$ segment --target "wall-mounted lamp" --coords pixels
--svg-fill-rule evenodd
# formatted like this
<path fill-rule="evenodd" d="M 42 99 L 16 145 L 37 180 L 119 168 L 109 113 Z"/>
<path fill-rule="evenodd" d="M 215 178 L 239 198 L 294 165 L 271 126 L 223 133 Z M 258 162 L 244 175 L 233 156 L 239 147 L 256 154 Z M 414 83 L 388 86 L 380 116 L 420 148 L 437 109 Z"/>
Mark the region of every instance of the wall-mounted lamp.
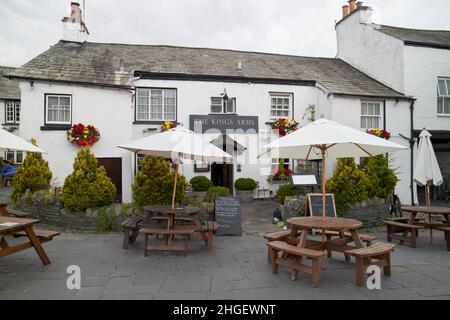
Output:
<path fill-rule="evenodd" d="M 30 87 L 33 88 L 34 88 L 34 81 L 30 81 L 29 84 L 30 82 Z"/>
<path fill-rule="evenodd" d="M 225 88 L 223 93 L 221 93 L 222 98 L 224 101 L 228 101 L 229 99 L 226 88 Z"/>
<path fill-rule="evenodd" d="M 241 172 L 242 170 L 242 166 L 239 162 L 236 166 L 237 170 L 237 172 Z"/>

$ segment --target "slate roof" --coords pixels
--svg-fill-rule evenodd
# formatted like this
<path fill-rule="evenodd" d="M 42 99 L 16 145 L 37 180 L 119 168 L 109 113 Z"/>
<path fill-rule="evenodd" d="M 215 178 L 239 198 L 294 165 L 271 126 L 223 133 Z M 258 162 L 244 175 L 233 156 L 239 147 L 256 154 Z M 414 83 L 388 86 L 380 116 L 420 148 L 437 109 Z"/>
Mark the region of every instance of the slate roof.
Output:
<path fill-rule="evenodd" d="M 10 67 L 0 66 L 0 99 L 20 99 L 21 97 L 19 85 L 18 81 L 8 79 L 3 77 L 3 75 L 9 73 L 13 72 L 16 68 Z"/>
<path fill-rule="evenodd" d="M 433 47 L 446 49 L 450 49 L 450 30 L 426 30 L 410 29 L 390 26 L 384 25 L 380 25 L 377 29 L 381 32 L 385 34 L 389 35 L 403 41 L 405 44 L 422 46 L 429 47 Z"/>
<path fill-rule="evenodd" d="M 332 58 L 321 58 L 214 49 L 152 45 L 107 44 L 103 43 L 78 43 L 61 41 L 20 68 L 10 73 L 12 77 L 19 78 L 112 86 L 129 86 L 131 78 L 136 71 L 146 72 L 154 74 L 174 74 L 188 76 L 204 76 L 233 77 L 245 80 L 258 79 L 262 81 L 269 79 L 317 82 L 329 92 L 335 94 L 375 97 L 406 98 L 403 94 L 393 90 L 362 73 L 341 60 Z M 242 65 L 242 70 L 238 70 L 239 61 Z"/>

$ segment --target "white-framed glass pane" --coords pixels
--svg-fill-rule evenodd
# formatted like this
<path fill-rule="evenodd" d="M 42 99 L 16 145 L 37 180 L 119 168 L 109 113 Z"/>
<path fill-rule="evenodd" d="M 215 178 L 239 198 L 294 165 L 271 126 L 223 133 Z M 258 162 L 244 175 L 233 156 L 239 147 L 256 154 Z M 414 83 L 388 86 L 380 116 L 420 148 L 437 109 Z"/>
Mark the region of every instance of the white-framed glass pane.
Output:
<path fill-rule="evenodd" d="M 443 96 L 447 94 L 447 92 L 445 80 L 441 79 L 439 79 L 438 82 L 438 92 L 439 96 Z"/>
<path fill-rule="evenodd" d="M 444 106 L 443 108 L 444 104 L 444 98 L 438 97 L 437 100 L 437 113 L 439 114 L 443 114 Z"/>
<path fill-rule="evenodd" d="M 447 92 L 447 96 L 450 96 L 450 79 L 448 79 L 446 80 Z"/>
<path fill-rule="evenodd" d="M 47 107 L 46 118 L 47 116 L 46 122 L 56 124 L 71 124 L 71 96 L 61 96 L 53 95 L 51 96 L 47 96 Z"/>
<path fill-rule="evenodd" d="M 150 119 L 149 108 L 149 90 L 147 89 L 137 89 L 137 102 L 136 119 L 145 121 Z"/>
<path fill-rule="evenodd" d="M 221 113 L 222 111 L 222 105 L 223 99 L 219 97 L 211 97 L 211 113 Z"/>
<path fill-rule="evenodd" d="M 450 115 L 450 97 L 448 98 L 444 98 L 444 114 L 449 115 Z"/>
<path fill-rule="evenodd" d="M 14 164 L 15 162 L 15 152 L 13 151 L 8 151 L 6 152 L 5 153 L 5 160 L 9 161 L 9 162 Z"/>
<path fill-rule="evenodd" d="M 235 113 L 235 106 L 236 100 L 234 99 L 228 99 L 230 100 L 226 101 L 226 113 Z"/>
<path fill-rule="evenodd" d="M 14 102 L 12 101 L 6 101 L 5 104 L 6 111 L 5 116 L 6 119 L 5 120 L 6 123 L 14 123 L 14 113 L 15 115 L 14 107 Z"/>
<path fill-rule="evenodd" d="M 20 102 L 16 102 L 15 105 L 15 122 L 18 123 L 20 122 Z"/>
<path fill-rule="evenodd" d="M 23 162 L 23 157 L 24 159 L 23 153 L 22 151 L 18 151 L 17 150 L 16 155 L 15 163 L 20 164 L 24 163 Z"/>
<path fill-rule="evenodd" d="M 271 108 L 270 112 L 270 116 L 272 119 L 277 118 L 290 118 L 291 107 L 292 103 L 292 96 L 290 95 L 281 95 L 273 94 L 270 101 L 271 103 L 270 108 Z"/>

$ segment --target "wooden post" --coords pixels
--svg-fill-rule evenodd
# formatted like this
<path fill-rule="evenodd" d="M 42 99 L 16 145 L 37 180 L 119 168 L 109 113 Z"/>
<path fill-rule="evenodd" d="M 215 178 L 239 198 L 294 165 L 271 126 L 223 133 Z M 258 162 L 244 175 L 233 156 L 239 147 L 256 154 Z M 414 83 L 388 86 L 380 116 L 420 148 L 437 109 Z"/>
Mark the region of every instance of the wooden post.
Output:
<path fill-rule="evenodd" d="M 322 222 L 325 223 L 325 218 L 326 214 L 325 214 L 326 194 L 326 183 L 325 178 L 326 172 L 326 158 L 325 154 L 326 150 L 326 146 L 323 146 L 321 150 L 322 152 Z"/>
<path fill-rule="evenodd" d="M 172 209 L 175 208 L 176 190 L 177 186 L 178 172 L 178 158 L 177 161 L 175 165 L 175 176 L 173 189 L 172 204 Z"/>

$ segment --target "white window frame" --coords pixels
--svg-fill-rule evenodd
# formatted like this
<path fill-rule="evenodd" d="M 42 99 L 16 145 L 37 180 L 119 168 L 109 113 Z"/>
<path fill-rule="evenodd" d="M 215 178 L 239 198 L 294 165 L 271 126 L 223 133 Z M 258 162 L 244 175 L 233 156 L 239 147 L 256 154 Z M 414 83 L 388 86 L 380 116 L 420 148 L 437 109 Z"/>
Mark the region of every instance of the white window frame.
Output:
<path fill-rule="evenodd" d="M 282 119 L 289 119 L 293 118 L 293 94 L 291 93 L 270 93 L 269 101 L 270 117 L 271 120 Z M 288 109 L 284 108 L 284 102 L 280 105 L 278 104 L 278 100 L 274 105 L 273 100 L 274 99 L 289 99 L 288 105 Z M 287 115 L 278 115 L 279 112 L 286 112 L 287 110 Z M 275 111 L 275 115 L 273 114 Z"/>
<path fill-rule="evenodd" d="M 177 121 L 177 89 L 173 88 L 152 88 L 142 87 L 136 89 L 136 103 L 135 118 L 136 122 L 154 122 L 173 121 Z M 161 91 L 161 118 L 153 117 L 152 114 L 152 107 L 151 103 L 152 99 L 152 91 Z M 173 91 L 175 97 L 169 97 L 175 100 L 174 105 L 174 112 L 167 112 L 166 107 L 166 95 L 168 91 Z M 147 103 L 141 103 L 140 99 L 142 93 L 147 92 Z M 147 112 L 139 112 L 141 107 L 147 108 Z M 173 118 L 167 115 L 173 113 Z M 147 114 L 147 117 L 143 117 L 142 114 Z"/>
<path fill-rule="evenodd" d="M 20 122 L 20 101 L 14 100 L 6 100 L 5 103 L 5 123 L 8 124 L 19 124 Z M 12 108 L 12 110 L 8 109 Z"/>
<path fill-rule="evenodd" d="M 19 165 L 23 164 L 23 160 L 25 159 L 25 152 L 21 151 L 5 151 L 4 154 L 4 159 L 7 160 L 8 160 L 8 154 L 12 154 L 13 155 L 12 160 L 13 158 L 13 164 L 19 164 Z M 18 161 L 18 160 L 20 157 L 18 157 L 18 154 L 21 154 L 22 158 L 21 156 L 21 161 Z"/>
<path fill-rule="evenodd" d="M 280 164 L 279 160 L 281 159 L 277 158 L 271 158 L 271 174 L 272 174 L 278 169 Z M 288 158 L 284 159 L 284 165 L 288 165 L 288 168 L 292 170 L 293 168 L 291 159 L 286 159 Z"/>
<path fill-rule="evenodd" d="M 445 112 L 445 104 L 446 100 L 450 100 L 450 78 L 443 77 L 439 77 L 438 79 L 437 92 L 437 115 L 440 117 L 450 117 L 450 110 L 447 111 L 449 112 Z M 444 82 L 444 92 L 441 92 L 440 80 Z"/>
<path fill-rule="evenodd" d="M 382 122 L 383 116 L 383 112 L 382 101 L 372 100 L 363 100 L 361 101 L 360 114 L 360 125 L 361 129 L 381 129 Z M 373 126 L 369 127 L 368 125 L 364 125 L 363 123 L 363 119 L 366 119 L 366 124 L 368 124 L 368 119 L 372 119 L 370 120 L 376 119 L 378 122 L 378 126 Z M 369 104 L 378 105 L 379 114 L 378 112 L 378 115 L 375 111 L 375 105 L 372 113 L 369 113 Z M 367 111 L 365 114 L 363 111 L 363 105 L 367 105 Z"/>
<path fill-rule="evenodd" d="M 229 98 L 229 99 L 225 101 L 222 97 L 211 97 L 210 113 L 213 114 L 236 114 L 236 98 Z M 214 112 L 212 108 L 213 106 L 213 99 L 217 100 L 220 99 L 221 103 L 221 111 L 219 112 Z M 229 106 L 230 102 L 232 105 L 232 110 L 230 111 L 227 110 Z"/>
<path fill-rule="evenodd" d="M 67 94 L 46 94 L 45 97 L 45 124 L 54 125 L 71 125 L 72 121 L 72 96 Z M 57 98 L 58 100 L 58 108 L 61 107 L 69 107 L 69 120 L 67 121 L 57 121 L 49 120 L 48 115 L 49 117 L 49 98 Z M 61 106 L 60 102 L 61 98 L 68 98 L 69 100 L 69 105 L 67 106 Z"/>

